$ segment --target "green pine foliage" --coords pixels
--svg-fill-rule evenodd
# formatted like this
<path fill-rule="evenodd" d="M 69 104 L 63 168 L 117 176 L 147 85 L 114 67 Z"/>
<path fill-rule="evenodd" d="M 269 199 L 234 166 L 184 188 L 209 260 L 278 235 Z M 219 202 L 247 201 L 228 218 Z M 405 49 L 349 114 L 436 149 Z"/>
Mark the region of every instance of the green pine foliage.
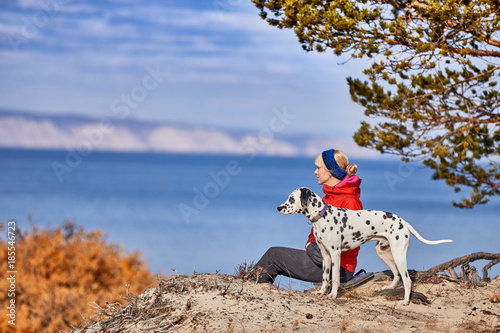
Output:
<path fill-rule="evenodd" d="M 471 189 L 469 195 L 453 205 L 468 208 L 487 203 L 491 197 L 500 195 L 500 171 L 500 95 L 497 86 L 500 70 L 500 2 L 481 0 L 432 0 L 428 1 L 340 0 L 323 1 L 317 0 L 253 0 L 263 19 L 275 27 L 293 29 L 304 50 L 322 52 L 330 49 L 336 55 L 346 54 L 353 58 L 371 59 L 371 66 L 363 71 L 367 79 L 347 78 L 352 100 L 362 106 L 367 119 L 353 136 L 358 145 L 385 153 L 400 155 L 405 162 L 417 160 L 434 170 L 433 179 L 443 180 L 458 192 L 464 187 Z"/>

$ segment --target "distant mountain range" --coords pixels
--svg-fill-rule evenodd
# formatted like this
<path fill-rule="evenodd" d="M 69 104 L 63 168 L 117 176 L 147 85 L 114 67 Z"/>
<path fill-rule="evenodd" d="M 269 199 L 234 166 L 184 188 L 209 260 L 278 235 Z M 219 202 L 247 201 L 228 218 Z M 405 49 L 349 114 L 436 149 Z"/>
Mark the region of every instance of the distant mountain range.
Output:
<path fill-rule="evenodd" d="M 360 148 L 350 139 L 320 137 L 304 135 L 285 135 L 281 128 L 272 126 L 252 131 L 237 131 L 201 126 L 141 121 L 128 118 L 123 120 L 107 118 L 100 119 L 73 115 L 42 115 L 27 112 L 0 110 L 0 147 L 7 148 L 79 150 L 83 152 L 92 151 L 106 151 L 211 154 L 284 156 L 315 156 L 325 149 L 335 148 L 345 151 L 350 157 L 365 158 L 373 158 L 378 155 L 372 151 Z"/>

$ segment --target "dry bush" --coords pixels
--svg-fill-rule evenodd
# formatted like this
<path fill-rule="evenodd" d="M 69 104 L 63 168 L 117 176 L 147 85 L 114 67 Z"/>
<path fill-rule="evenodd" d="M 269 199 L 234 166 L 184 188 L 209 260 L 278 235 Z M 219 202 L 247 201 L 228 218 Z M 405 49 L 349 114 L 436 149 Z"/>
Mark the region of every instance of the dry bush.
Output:
<path fill-rule="evenodd" d="M 79 324 L 83 318 L 93 316 L 93 310 L 88 304 L 92 302 L 101 303 L 107 302 L 111 303 L 121 300 L 119 293 L 123 295 L 126 291 L 125 284 L 130 284 L 133 292 L 142 292 L 153 280 L 153 276 L 138 251 L 127 255 L 121 246 L 106 242 L 101 231 L 88 232 L 81 228 L 75 228 L 72 223 L 68 222 L 61 227 L 40 229 L 33 225 L 29 231 L 18 235 L 16 242 L 16 325 L 12 326 L 4 320 L 0 321 L 0 332 L 55 332 L 67 330 L 73 325 Z M 1 252 L 0 259 L 0 271 L 7 272 L 7 245 L 4 239 L 0 239 Z M 8 299 L 6 293 L 1 293 L 0 298 L 1 307 L 5 309 Z M 7 290 L 9 281 L 5 279 L 0 279 L 0 290 Z"/>

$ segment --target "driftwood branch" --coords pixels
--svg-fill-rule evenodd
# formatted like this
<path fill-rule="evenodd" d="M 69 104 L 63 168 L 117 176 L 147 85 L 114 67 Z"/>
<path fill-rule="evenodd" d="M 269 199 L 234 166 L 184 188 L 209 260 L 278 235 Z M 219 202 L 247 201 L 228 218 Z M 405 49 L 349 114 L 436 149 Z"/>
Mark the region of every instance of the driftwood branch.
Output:
<path fill-rule="evenodd" d="M 489 253 L 483 252 L 478 252 L 454 259 L 434 267 L 426 271 L 426 273 L 436 273 L 447 270 L 450 271 L 456 267 L 462 265 L 478 260 L 490 260 L 491 262 L 486 265 L 483 269 L 483 280 L 488 280 L 487 270 L 496 264 L 500 262 L 500 253 L 496 254 Z"/>
<path fill-rule="evenodd" d="M 489 279 L 488 274 L 487 272 L 489 268 L 490 268 L 496 264 L 500 263 L 500 258 L 496 259 L 491 261 L 491 262 L 484 266 L 483 271 L 482 269 L 483 274 L 483 278 L 484 280 Z"/>

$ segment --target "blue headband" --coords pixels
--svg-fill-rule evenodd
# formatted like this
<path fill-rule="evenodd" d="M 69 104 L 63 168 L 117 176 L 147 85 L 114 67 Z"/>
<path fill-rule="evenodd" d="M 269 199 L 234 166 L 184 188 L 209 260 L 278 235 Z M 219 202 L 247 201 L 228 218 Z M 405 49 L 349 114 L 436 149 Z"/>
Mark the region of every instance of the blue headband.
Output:
<path fill-rule="evenodd" d="M 334 149 L 333 149 L 322 152 L 322 156 L 323 160 L 327 168 L 334 177 L 340 180 L 344 179 L 347 174 L 346 170 L 341 169 L 339 165 L 337 163 L 334 157 Z"/>

